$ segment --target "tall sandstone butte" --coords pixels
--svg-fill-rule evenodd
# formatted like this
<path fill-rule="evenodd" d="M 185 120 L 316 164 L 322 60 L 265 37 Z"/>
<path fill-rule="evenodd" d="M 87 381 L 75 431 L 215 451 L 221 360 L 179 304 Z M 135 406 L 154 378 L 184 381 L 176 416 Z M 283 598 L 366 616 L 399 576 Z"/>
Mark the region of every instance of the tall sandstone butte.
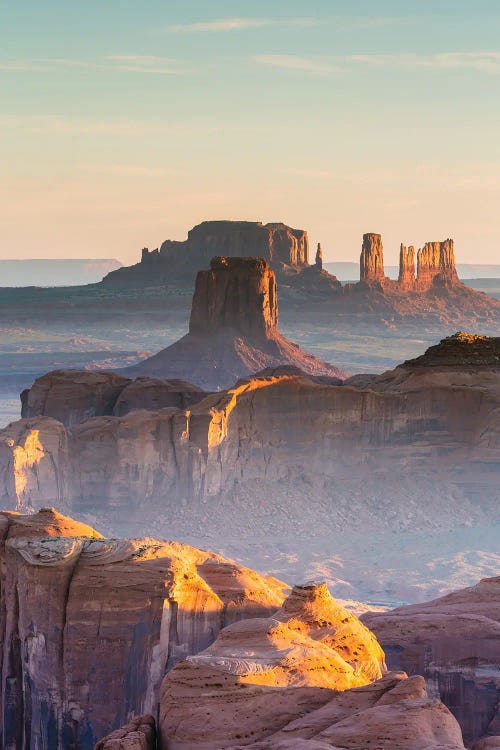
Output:
<path fill-rule="evenodd" d="M 455 266 L 454 249 L 454 244 L 452 239 L 449 238 L 441 242 L 429 242 L 425 244 L 423 248 L 419 249 L 417 256 L 417 279 L 419 290 L 424 290 L 436 282 L 445 284 L 456 283 L 459 281 Z"/>
<path fill-rule="evenodd" d="M 210 270 L 200 271 L 197 275 L 189 328 L 191 334 L 211 334 L 226 328 L 236 328 L 242 336 L 257 337 L 269 337 L 277 332 L 278 314 L 276 277 L 266 261 L 259 259 L 217 257 L 211 260 Z"/>
<path fill-rule="evenodd" d="M 384 270 L 383 249 L 382 238 L 380 234 L 370 233 L 364 233 L 360 261 L 360 281 L 365 282 L 380 282 L 384 281 L 385 275 Z"/>
<path fill-rule="evenodd" d="M 407 248 L 405 245 L 401 244 L 400 249 L 400 257 L 398 282 L 400 286 L 410 289 L 414 287 L 415 283 L 415 251 L 413 246 L 411 245 Z"/>
<path fill-rule="evenodd" d="M 290 365 L 307 374 L 339 378 L 345 375 L 340 370 L 304 351 L 280 334 L 278 327 L 278 306 L 276 277 L 268 262 L 262 258 L 218 257 L 212 259 L 209 270 L 198 272 L 193 299 L 189 333 L 165 349 L 125 371 L 127 375 L 186 379 L 207 390 L 218 390 L 232 386 L 237 380 L 268 368 Z"/>

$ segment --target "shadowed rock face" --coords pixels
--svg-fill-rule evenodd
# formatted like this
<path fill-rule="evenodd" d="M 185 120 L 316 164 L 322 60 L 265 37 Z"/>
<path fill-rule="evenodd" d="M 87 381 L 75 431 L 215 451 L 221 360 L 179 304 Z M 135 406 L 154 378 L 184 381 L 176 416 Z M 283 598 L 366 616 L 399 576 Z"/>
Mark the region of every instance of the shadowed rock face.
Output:
<path fill-rule="evenodd" d="M 217 390 L 230 387 L 238 379 L 267 368 L 290 364 L 309 374 L 342 377 L 343 373 L 333 366 L 303 351 L 278 332 L 278 304 L 275 274 L 266 261 L 258 258 L 218 258 L 212 259 L 210 270 L 198 272 L 193 300 L 189 333 L 174 344 L 126 371 L 130 376 L 143 375 L 156 377 L 188 379 L 207 390 Z"/>
<path fill-rule="evenodd" d="M 363 241 L 360 259 L 360 282 L 381 282 L 385 279 L 384 267 L 382 238 L 380 234 L 368 233 L 363 235 Z"/>
<path fill-rule="evenodd" d="M 278 311 L 276 279 L 268 264 L 261 259 L 215 258 L 211 262 L 209 271 L 200 271 L 197 276 L 190 321 L 189 333 L 201 335 L 218 333 L 225 329 L 234 329 L 241 337 L 260 338 L 269 338 L 277 333 L 278 319 Z"/>
<path fill-rule="evenodd" d="M 352 615 L 333 600 L 325 585 L 313 583 L 295 587 L 281 609 L 269 618 L 250 619 L 225 628 L 209 648 L 181 663 L 168 673 L 162 684 L 160 704 L 160 733 L 162 746 L 182 750 L 199 747 L 216 750 L 231 746 L 241 738 L 245 738 L 245 744 L 268 735 L 307 710 L 316 709 L 339 691 L 366 684 L 380 677 L 384 668 L 384 655 L 373 635 Z"/>
<path fill-rule="evenodd" d="M 183 380 L 140 377 L 132 380 L 115 373 L 68 370 L 55 370 L 36 379 L 31 388 L 23 393 L 22 417 L 28 419 L 40 416 L 50 417 L 70 428 L 89 418 L 103 416 L 122 416 L 135 409 L 155 410 L 167 407 L 186 408 L 198 402 L 207 395 L 201 388 Z"/>
<path fill-rule="evenodd" d="M 166 669 L 187 656 L 208 647 L 222 627 L 248 617 L 265 617 L 281 606 L 284 584 L 232 563 L 219 556 L 181 544 L 154 540 L 104 539 L 91 528 L 68 519 L 49 509 L 31 517 L 0 513 L 0 562 L 2 573 L 0 600 L 0 631 L 2 635 L 0 694 L 0 719 L 1 747 L 10 749 L 38 747 L 91 750 L 98 739 L 137 716 L 156 712 L 159 685 Z M 59 531 L 70 536 L 58 537 Z"/>
<path fill-rule="evenodd" d="M 435 695 L 439 695 L 457 718 L 462 728 L 466 742 L 471 742 L 487 734 L 500 734 L 500 720 L 498 712 L 500 697 L 500 673 L 498 661 L 500 637 L 500 578 L 489 578 L 476 585 L 423 604 L 407 606 L 383 613 L 368 613 L 362 616 L 363 621 L 376 633 L 386 653 L 389 669 L 405 669 L 409 674 L 423 674 Z"/>

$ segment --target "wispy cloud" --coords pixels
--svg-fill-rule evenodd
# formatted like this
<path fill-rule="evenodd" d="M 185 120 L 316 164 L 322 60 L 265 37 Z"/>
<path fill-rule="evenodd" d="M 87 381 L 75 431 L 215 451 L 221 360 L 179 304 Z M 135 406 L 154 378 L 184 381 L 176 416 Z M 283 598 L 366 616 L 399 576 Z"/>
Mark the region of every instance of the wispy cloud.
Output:
<path fill-rule="evenodd" d="M 242 30 L 251 30 L 273 26 L 314 26 L 320 22 L 314 18 L 287 18 L 283 19 L 271 18 L 234 17 L 183 24 L 176 24 L 167 26 L 164 30 L 170 33 L 181 34 L 212 32 L 226 32 Z"/>
<path fill-rule="evenodd" d="M 481 51 L 477 52 L 450 52 L 436 53 L 427 55 L 414 53 L 390 55 L 386 54 L 356 54 L 330 57 L 266 54 L 259 54 L 251 58 L 254 62 L 271 67 L 308 72 L 312 74 L 324 75 L 344 73 L 354 70 L 360 66 L 401 68 L 430 69 L 456 71 L 468 69 L 480 73 L 494 75 L 500 73 L 500 52 Z"/>
<path fill-rule="evenodd" d="M 57 69 L 75 69 L 145 73 L 163 75 L 183 75 L 188 71 L 183 67 L 183 63 L 177 60 L 158 56 L 146 55 L 110 55 L 95 61 L 65 58 L 35 58 L 28 60 L 16 60 L 0 61 L 0 71 L 8 71 L 15 72 L 19 71 L 46 72 L 52 72 Z"/>
<path fill-rule="evenodd" d="M 334 63 L 318 57 L 308 57 L 293 55 L 267 54 L 260 54 L 251 58 L 257 63 L 271 67 L 323 75 L 341 73 L 345 70 L 341 66 Z"/>

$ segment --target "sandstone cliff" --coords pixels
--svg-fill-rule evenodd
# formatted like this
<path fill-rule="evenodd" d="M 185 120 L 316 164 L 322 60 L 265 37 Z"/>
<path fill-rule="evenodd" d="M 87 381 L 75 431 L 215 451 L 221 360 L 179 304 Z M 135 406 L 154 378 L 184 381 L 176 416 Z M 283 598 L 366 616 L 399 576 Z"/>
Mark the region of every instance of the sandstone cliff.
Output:
<path fill-rule="evenodd" d="M 217 555 L 177 543 L 154 540 L 102 539 L 93 529 L 61 517 L 49 510 L 29 517 L 0 513 L 2 533 L 0 556 L 2 575 L 0 610 L 0 631 L 2 635 L 2 667 L 0 687 L 2 747 L 6 750 L 34 747 L 90 750 L 98 739 L 138 715 L 156 712 L 158 689 L 165 670 L 180 660 L 207 647 L 223 627 L 247 617 L 267 616 L 281 606 L 284 584 L 227 561 Z M 58 537 L 59 531 L 70 536 Z"/>
<path fill-rule="evenodd" d="M 123 519 L 155 519 L 180 534 L 192 534 L 196 528 L 223 540 L 225 533 L 239 535 L 242 529 L 280 528 L 281 533 L 299 534 L 304 521 L 304 492 L 308 498 L 307 523 L 325 531 L 361 528 L 367 512 L 375 528 L 446 527 L 455 524 L 484 522 L 493 517 L 498 483 L 498 447 L 500 443 L 500 364 L 496 340 L 460 336 L 446 341 L 425 355 L 433 364 L 424 367 L 417 359 L 380 376 L 354 378 L 341 385 L 291 372 L 244 380 L 226 392 L 209 395 L 188 409 L 167 408 L 156 411 L 134 410 L 124 416 L 94 417 L 68 430 L 48 416 L 19 421 L 2 431 L 0 442 L 0 496 L 6 507 L 38 507 L 57 497 L 76 512 L 96 512 L 118 524 Z M 271 510 L 267 507 L 270 494 L 276 499 Z M 210 497 L 210 514 L 203 503 Z"/>
<path fill-rule="evenodd" d="M 368 613 L 361 618 L 377 635 L 386 653 L 389 668 L 403 669 L 410 674 L 423 674 L 433 694 L 439 695 L 456 716 L 462 727 L 465 740 L 470 743 L 486 735 L 500 734 L 500 674 L 498 661 L 500 638 L 500 578 L 484 579 L 476 585 L 423 604 L 402 607 L 385 613 Z"/>
<path fill-rule="evenodd" d="M 152 357 L 124 371 L 131 376 L 143 375 L 156 377 L 188 379 L 207 390 L 217 390 L 228 387 L 240 378 L 268 367 L 291 364 L 310 374 L 342 377 L 343 373 L 333 366 L 303 351 L 278 332 L 278 301 L 275 275 L 267 262 L 258 258 L 213 258 L 209 271 L 198 272 L 192 306 L 189 333 L 181 339 Z"/>

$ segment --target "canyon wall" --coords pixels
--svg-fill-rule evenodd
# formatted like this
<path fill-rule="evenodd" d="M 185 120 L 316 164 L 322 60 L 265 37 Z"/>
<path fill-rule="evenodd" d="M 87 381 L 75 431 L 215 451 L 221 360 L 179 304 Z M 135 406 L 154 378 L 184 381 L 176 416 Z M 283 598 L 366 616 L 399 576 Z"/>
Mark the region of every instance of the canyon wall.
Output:
<path fill-rule="evenodd" d="M 227 561 L 215 554 L 173 542 L 153 540 L 104 539 L 92 529 L 60 516 L 50 509 L 25 518 L 12 514 L 0 514 L 2 583 L 0 595 L 1 669 L 0 693 L 1 709 L 0 726 L 3 750 L 31 748 L 92 750 L 97 739 L 141 714 L 156 713 L 160 683 L 166 670 L 180 660 L 209 646 L 221 628 L 248 617 L 268 616 L 282 604 L 284 584 Z"/>

